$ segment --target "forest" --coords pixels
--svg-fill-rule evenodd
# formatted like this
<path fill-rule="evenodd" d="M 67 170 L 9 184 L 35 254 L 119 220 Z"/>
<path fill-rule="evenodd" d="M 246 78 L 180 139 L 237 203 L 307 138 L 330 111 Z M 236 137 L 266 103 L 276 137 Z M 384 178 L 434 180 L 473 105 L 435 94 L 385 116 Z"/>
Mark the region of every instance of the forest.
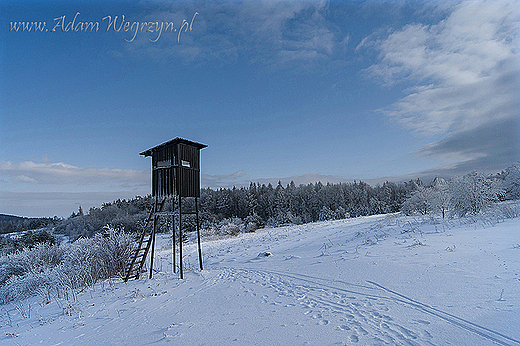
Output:
<path fill-rule="evenodd" d="M 236 234 L 242 232 L 250 232 L 265 226 L 277 226 L 289 224 L 297 224 L 378 214 L 393 213 L 401 211 L 406 214 L 437 215 L 444 217 L 463 216 L 467 214 L 475 215 L 495 202 L 520 199 L 520 164 L 515 164 L 498 173 L 487 175 L 477 172 L 472 172 L 463 176 L 456 176 L 449 180 L 438 178 L 427 184 L 418 179 L 399 183 L 387 182 L 373 186 L 361 181 L 355 181 L 350 183 L 324 184 L 320 182 L 297 186 L 292 182 L 284 187 L 280 182 L 276 186 L 252 183 L 248 187 L 215 189 L 203 188 L 199 199 L 201 226 L 205 234 Z M 46 228 L 54 234 L 67 236 L 71 241 L 81 238 L 91 237 L 100 232 L 106 225 L 128 233 L 139 232 L 154 200 L 150 195 L 143 197 L 139 196 L 128 200 L 121 199 L 107 203 L 84 212 L 81 207 L 66 219 L 39 219 L 15 223 L 2 222 L 2 232 L 9 230 L 23 231 Z M 195 222 L 194 218 L 186 217 L 183 224 L 188 232 L 194 229 Z M 161 231 L 168 231 L 169 223 L 167 219 L 161 226 Z M 193 208 L 194 200 L 187 199 L 186 208 Z M 10 243 L 9 252 L 21 248 Z M 7 240 L 2 239 L 4 251 Z M 171 205 L 171 201 L 167 201 L 166 206 Z M 40 234 L 41 239 L 47 239 Z"/>

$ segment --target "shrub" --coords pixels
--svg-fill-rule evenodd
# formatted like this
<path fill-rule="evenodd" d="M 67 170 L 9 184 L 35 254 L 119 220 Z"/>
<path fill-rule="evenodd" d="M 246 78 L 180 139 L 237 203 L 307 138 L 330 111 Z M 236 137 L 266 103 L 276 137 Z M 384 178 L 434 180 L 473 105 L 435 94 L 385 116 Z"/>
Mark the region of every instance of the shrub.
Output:
<path fill-rule="evenodd" d="M 48 296 L 53 292 L 57 295 L 60 290 L 63 292 L 93 285 L 99 280 L 123 274 L 132 252 L 134 243 L 131 235 L 112 229 L 106 229 L 105 234 L 99 234 L 92 238 L 81 238 L 70 244 L 53 245 L 46 243 L 37 244 L 34 248 L 24 250 L 14 254 L 0 257 L 0 302 L 5 303 L 12 300 L 23 299 L 38 293 Z"/>
<path fill-rule="evenodd" d="M 218 228 L 218 234 L 221 235 L 233 235 L 233 236 L 237 235 L 242 232 L 245 228 L 245 227 L 241 219 L 237 218 L 233 218 L 229 219 L 225 219 L 220 222 Z"/>
<path fill-rule="evenodd" d="M 246 230 L 246 232 L 254 232 L 258 229 L 264 227 L 264 223 L 260 216 L 259 216 L 255 213 L 252 214 L 245 218 Z"/>
<path fill-rule="evenodd" d="M 31 248 L 38 244 L 44 243 L 52 245 L 56 243 L 56 239 L 50 234 L 45 230 L 40 230 L 35 232 L 29 231 L 25 232 L 20 239 L 24 247 L 28 247 Z"/>

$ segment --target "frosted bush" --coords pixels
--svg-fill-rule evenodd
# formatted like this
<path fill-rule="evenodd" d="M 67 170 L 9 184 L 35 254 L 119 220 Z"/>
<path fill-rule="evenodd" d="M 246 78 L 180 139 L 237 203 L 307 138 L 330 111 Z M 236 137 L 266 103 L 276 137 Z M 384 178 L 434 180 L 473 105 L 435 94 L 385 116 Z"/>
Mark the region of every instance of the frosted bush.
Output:
<path fill-rule="evenodd" d="M 119 232 L 111 228 L 106 234 L 97 234 L 94 240 L 94 244 L 97 264 L 100 268 L 102 278 L 106 278 L 118 275 L 123 275 L 124 271 L 132 252 L 134 245 L 133 236 Z"/>
<path fill-rule="evenodd" d="M 412 215 L 416 214 L 425 215 L 431 213 L 433 209 L 434 191 L 432 187 L 426 187 L 421 185 L 417 187 L 417 188 L 405 202 L 403 205 L 402 210 L 406 215 Z"/>
<path fill-rule="evenodd" d="M 505 218 L 515 218 L 520 216 L 520 203 L 517 201 L 510 203 L 502 203 L 497 205 L 497 207 L 500 211 L 501 215 Z"/>
<path fill-rule="evenodd" d="M 301 216 L 296 216 L 290 211 L 285 212 L 281 211 L 280 212 L 275 215 L 277 216 L 271 217 L 270 217 L 267 221 L 266 225 L 270 227 L 276 227 L 286 225 L 297 224 L 301 224 L 305 221 L 304 220 Z"/>
<path fill-rule="evenodd" d="M 340 206 L 334 211 L 334 216 L 336 220 L 340 220 L 342 219 L 349 218 L 350 216 L 348 212 L 346 212 L 344 208 Z"/>
<path fill-rule="evenodd" d="M 506 194 L 509 199 L 520 199 L 520 162 L 509 167 L 505 171 L 505 176 L 503 184 Z"/>
<path fill-rule="evenodd" d="M 520 216 L 520 201 L 510 201 L 506 202 L 497 203 L 493 205 L 486 210 L 482 212 L 482 217 L 486 218 L 489 222 L 499 222 L 505 219 L 515 218 Z"/>
<path fill-rule="evenodd" d="M 95 259 L 95 254 L 94 243 L 92 239 L 86 239 L 82 238 L 71 244 L 66 254 L 62 263 L 59 268 L 59 272 L 64 274 L 66 276 L 60 275 L 58 276 L 63 284 L 72 288 L 76 288 L 84 286 L 90 286 L 94 284 L 99 276 L 97 273 L 99 266 Z"/>
<path fill-rule="evenodd" d="M 53 270 L 47 269 L 48 270 L 43 270 L 39 273 L 27 273 L 22 276 L 12 276 L 0 289 L 0 303 L 6 303 L 10 301 L 22 300 L 39 293 L 43 287 L 49 289 L 52 287 L 56 287 L 54 278 L 51 274 Z"/>
<path fill-rule="evenodd" d="M 257 229 L 257 225 L 252 222 L 245 222 L 238 218 L 227 218 L 222 220 L 216 224 L 207 224 L 201 228 L 201 232 L 202 236 L 230 236 L 228 235 L 235 236 L 244 232 L 251 232 Z"/>
<path fill-rule="evenodd" d="M 41 272 L 46 268 L 57 266 L 63 259 L 65 248 L 62 246 L 53 245 L 42 243 L 31 249 L 24 249 L 23 251 L 5 256 L 0 257 L 0 286 L 2 286 L 13 276 L 21 276 L 28 272 L 35 273 Z"/>
<path fill-rule="evenodd" d="M 259 228 L 263 227 L 265 225 L 264 224 L 260 216 L 259 216 L 255 213 L 253 213 L 246 217 L 244 221 L 246 225 L 246 232 L 254 232 Z"/>
<path fill-rule="evenodd" d="M 245 226 L 240 218 L 233 218 L 229 219 L 225 219 L 220 222 L 218 228 L 218 234 L 221 235 L 237 235 L 243 231 L 244 229 L 245 231 Z"/>
<path fill-rule="evenodd" d="M 98 280 L 116 276 L 123 274 L 126 265 L 131 255 L 134 244 L 132 236 L 113 229 L 107 229 L 106 234 L 99 234 L 90 239 L 79 239 L 71 244 L 56 245 L 40 244 L 32 249 L 26 249 L 16 254 L 0 257 L 0 304 L 15 300 L 23 299 L 36 294 L 47 296 L 60 292 L 68 292 L 82 287 L 94 285 Z"/>
<path fill-rule="evenodd" d="M 17 261 L 19 257 L 15 256 L 4 256 L 0 258 L 0 286 L 2 286 L 13 276 L 18 276 L 24 274 L 24 265 L 21 261 Z"/>

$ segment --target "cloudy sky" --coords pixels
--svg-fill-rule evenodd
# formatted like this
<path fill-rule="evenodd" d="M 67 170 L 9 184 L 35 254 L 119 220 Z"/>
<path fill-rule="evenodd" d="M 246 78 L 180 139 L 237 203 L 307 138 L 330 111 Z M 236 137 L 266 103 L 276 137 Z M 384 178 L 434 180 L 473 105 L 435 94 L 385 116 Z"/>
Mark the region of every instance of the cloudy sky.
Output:
<path fill-rule="evenodd" d="M 161 1 L 123 2 L 1 2 L 0 7 L 0 213 L 28 216 L 67 216 L 80 205 L 85 209 L 115 199 L 147 194 L 150 190 L 150 160 L 137 153 L 178 136 L 209 145 L 201 152 L 202 186 L 215 188 L 259 182 L 312 182 L 365 180 L 371 182 L 440 176 L 446 178 L 476 170 L 486 173 L 499 171 L 519 160 L 520 62 L 519 57 L 520 3 L 516 1 L 421 2 L 417 1 L 268 1 L 175 2 Z M 21 22 L 31 23 L 29 32 L 19 26 Z"/>

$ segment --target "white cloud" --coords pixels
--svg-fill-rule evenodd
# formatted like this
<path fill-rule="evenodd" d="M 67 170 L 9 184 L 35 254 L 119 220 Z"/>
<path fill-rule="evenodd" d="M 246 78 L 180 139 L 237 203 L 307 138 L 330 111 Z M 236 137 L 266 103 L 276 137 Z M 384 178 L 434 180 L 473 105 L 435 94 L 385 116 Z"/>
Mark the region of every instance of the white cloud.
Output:
<path fill-rule="evenodd" d="M 247 49 L 252 49 L 256 54 L 255 60 L 274 69 L 293 68 L 297 70 L 310 69 L 319 65 L 322 69 L 324 63 L 343 60 L 349 41 L 349 35 L 343 33 L 331 22 L 326 18 L 328 6 L 327 2 L 297 1 L 293 2 L 279 1 L 277 2 L 264 2 L 259 4 L 252 2 L 246 3 L 241 12 L 244 16 L 240 24 L 244 26 L 245 30 L 250 32 L 246 34 L 247 39 L 246 44 Z"/>
<path fill-rule="evenodd" d="M 90 207 L 99 207 L 102 203 L 111 201 L 121 198 L 131 198 L 137 195 L 146 195 L 150 193 L 150 170 L 117 169 L 88 167 L 80 167 L 61 162 L 40 162 L 26 161 L 20 162 L 0 161 L 0 180 L 3 191 L 0 191 L 0 213 L 28 216 L 68 216 L 73 211 L 77 210 L 78 203 L 87 211 Z"/>
<path fill-rule="evenodd" d="M 0 175 L 6 183 L 24 183 L 34 185 L 66 185 L 70 184 L 77 185 L 82 185 L 103 186 L 108 185 L 121 187 L 126 186 L 141 187 L 147 185 L 150 178 L 149 170 L 116 169 L 87 167 L 79 167 L 64 163 L 40 162 L 26 161 L 22 162 L 0 161 Z"/>
<path fill-rule="evenodd" d="M 438 134 L 468 130 L 489 122 L 516 116 L 517 104 L 519 66 L 518 50 L 519 10 L 517 2 L 496 1 L 461 3 L 446 19 L 435 25 L 411 24 L 377 42 L 376 47 L 380 52 L 380 61 L 365 71 L 389 86 L 403 81 L 417 83 L 416 87 L 409 90 L 409 94 L 383 111 L 388 115 L 395 118 L 406 127 L 422 134 Z"/>
<path fill-rule="evenodd" d="M 422 155 L 444 160 L 457 158 L 461 162 L 450 166 L 456 171 L 463 167 L 477 169 L 479 163 L 490 169 L 506 168 L 497 165 L 516 162 L 519 156 L 518 141 L 505 141 L 501 139 L 519 135 L 514 129 L 501 124 L 516 124 L 520 110 L 520 65 L 519 52 L 520 16 L 519 3 L 512 1 L 468 1 L 457 5 L 445 19 L 435 25 L 411 24 L 391 33 L 383 39 L 362 42 L 358 49 L 374 47 L 380 52 L 379 62 L 364 70 L 367 74 L 389 87 L 403 82 L 413 86 L 406 91 L 406 96 L 380 111 L 416 133 L 423 135 L 446 135 L 446 140 L 431 144 L 419 151 Z M 500 150 L 499 146 L 506 146 L 508 150 Z"/>
<path fill-rule="evenodd" d="M 190 18 L 195 11 L 200 12 L 193 22 L 193 31 L 184 34 L 178 44 L 171 34 L 162 36 L 156 43 L 151 43 L 146 35 L 138 36 L 131 45 L 126 45 L 126 49 L 137 56 L 151 57 L 160 60 L 179 58 L 186 63 L 195 64 L 215 63 L 220 64 L 232 63 L 241 57 L 275 70 L 285 68 L 308 69 L 321 63 L 342 60 L 349 42 L 349 35 L 341 33 L 338 27 L 326 19 L 327 2 L 321 1 L 247 1 L 222 3 L 177 4 L 148 15 L 143 19 L 155 21 L 159 20 L 180 22 L 185 18 Z"/>

